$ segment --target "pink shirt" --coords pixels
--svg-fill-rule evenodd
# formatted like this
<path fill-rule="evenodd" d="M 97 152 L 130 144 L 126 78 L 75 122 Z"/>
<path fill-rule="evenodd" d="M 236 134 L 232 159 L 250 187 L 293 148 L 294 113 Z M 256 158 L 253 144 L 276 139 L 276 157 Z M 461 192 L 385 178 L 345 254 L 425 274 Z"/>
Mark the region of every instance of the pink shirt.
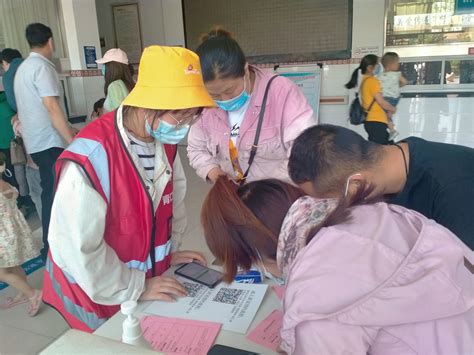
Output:
<path fill-rule="evenodd" d="M 278 77 L 272 82 L 267 100 L 264 122 L 262 127 L 256 156 L 248 175 L 247 181 L 259 180 L 266 178 L 276 178 L 290 182 L 287 170 L 288 160 L 293 141 L 302 131 L 311 126 L 316 124 L 316 120 L 313 116 L 313 112 L 302 92 L 289 79 L 282 77 Z M 230 158 L 229 149 L 230 126 L 227 113 L 219 108 L 204 110 L 202 119 L 192 126 L 188 138 L 188 155 L 191 165 L 202 179 L 206 179 L 208 173 L 212 168 L 219 167 L 225 172 L 232 176 L 234 172 Z M 255 138 L 256 128 L 266 85 L 274 73 L 251 66 L 251 70 L 255 72 L 256 76 L 255 86 L 237 138 L 236 144 L 240 166 L 244 172 L 247 170 L 250 151 Z"/>
<path fill-rule="evenodd" d="M 363 354 L 385 355 L 436 354 L 473 354 L 474 344 L 474 277 L 463 264 L 464 252 L 462 243 L 450 231 L 418 213 L 399 206 L 378 203 L 351 208 L 352 219 L 348 222 L 322 229 L 307 246 L 300 251 L 290 268 L 284 302 L 284 323 L 282 331 L 282 348 L 290 354 Z M 294 212 L 300 202 L 296 201 L 286 218 L 296 219 Z M 294 222 L 302 228 L 304 224 Z"/>

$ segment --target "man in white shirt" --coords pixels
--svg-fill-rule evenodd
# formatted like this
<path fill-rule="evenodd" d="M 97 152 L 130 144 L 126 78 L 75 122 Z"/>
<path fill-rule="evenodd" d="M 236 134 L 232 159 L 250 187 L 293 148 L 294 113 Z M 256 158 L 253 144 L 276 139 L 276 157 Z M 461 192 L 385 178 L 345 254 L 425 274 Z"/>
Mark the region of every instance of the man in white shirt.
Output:
<path fill-rule="evenodd" d="M 59 79 L 54 65 L 51 61 L 54 51 L 54 46 L 51 28 L 39 23 L 34 23 L 27 26 L 26 31 L 26 37 L 31 49 L 30 54 L 19 67 L 14 80 L 14 89 L 18 112 L 18 116 L 23 128 L 22 133 L 27 152 L 39 167 L 41 179 L 42 193 L 41 197 L 42 205 L 43 248 L 41 254 L 45 261 L 49 244 L 47 240 L 50 216 L 53 197 L 54 179 L 53 171 L 55 162 L 64 149 L 73 139 L 75 132 L 68 122 L 59 102 L 61 91 Z"/>

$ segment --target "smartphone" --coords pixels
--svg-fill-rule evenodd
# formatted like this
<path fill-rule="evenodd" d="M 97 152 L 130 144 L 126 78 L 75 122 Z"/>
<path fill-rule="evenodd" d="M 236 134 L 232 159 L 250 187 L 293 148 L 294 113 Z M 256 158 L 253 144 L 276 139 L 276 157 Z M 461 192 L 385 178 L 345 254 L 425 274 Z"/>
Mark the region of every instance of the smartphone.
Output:
<path fill-rule="evenodd" d="M 180 267 L 175 271 L 175 275 L 176 274 L 209 287 L 209 288 L 213 288 L 221 282 L 223 278 L 223 274 L 222 273 L 204 266 L 195 262 L 191 262 Z"/>
<path fill-rule="evenodd" d="M 210 350 L 207 355 L 258 355 L 258 353 L 248 351 L 240 349 L 222 345 L 218 344 L 215 344 Z"/>

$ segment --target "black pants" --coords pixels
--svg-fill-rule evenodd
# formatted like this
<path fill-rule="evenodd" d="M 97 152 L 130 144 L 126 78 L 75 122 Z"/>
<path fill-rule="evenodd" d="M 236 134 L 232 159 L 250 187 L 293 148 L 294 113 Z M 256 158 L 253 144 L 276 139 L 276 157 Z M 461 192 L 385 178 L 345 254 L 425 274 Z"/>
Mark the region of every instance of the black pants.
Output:
<path fill-rule="evenodd" d="M 385 123 L 368 121 L 370 122 L 364 122 L 364 127 L 366 131 L 368 134 L 368 140 L 376 143 L 386 145 L 390 144 L 389 140 L 388 125 Z"/>
<path fill-rule="evenodd" d="M 8 148 L 6 149 L 0 149 L 0 152 L 4 154 L 6 158 L 5 163 L 6 169 L 7 169 L 11 172 L 12 176 L 11 177 L 7 177 L 6 173 L 4 172 L 1 178 L 6 182 L 18 189 L 19 187 L 15 177 L 14 168 L 14 167 L 11 162 L 11 158 L 10 149 Z"/>
<path fill-rule="evenodd" d="M 42 191 L 41 197 L 42 207 L 42 217 L 43 239 L 43 248 L 41 251 L 41 256 L 45 262 L 49 248 L 48 239 L 48 233 L 52 206 L 54 193 L 54 166 L 56 161 L 62 152 L 63 148 L 51 148 L 44 151 L 31 154 L 31 156 L 34 162 L 39 168 Z"/>

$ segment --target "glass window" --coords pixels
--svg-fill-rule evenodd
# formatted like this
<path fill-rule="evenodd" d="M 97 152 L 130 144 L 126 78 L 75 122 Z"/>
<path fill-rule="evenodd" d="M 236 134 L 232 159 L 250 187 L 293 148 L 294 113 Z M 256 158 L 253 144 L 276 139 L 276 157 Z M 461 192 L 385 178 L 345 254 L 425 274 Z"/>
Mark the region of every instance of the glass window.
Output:
<path fill-rule="evenodd" d="M 400 66 L 400 70 L 405 78 L 407 79 L 409 85 L 435 85 L 441 83 L 442 61 L 418 61 L 414 62 L 403 62 Z"/>
<path fill-rule="evenodd" d="M 399 46 L 431 44 L 444 44 L 453 43 L 474 42 L 474 13 L 455 14 L 455 4 L 456 0 L 447 0 L 443 1 L 431 0 L 388 0 L 386 35 L 386 46 Z"/>

